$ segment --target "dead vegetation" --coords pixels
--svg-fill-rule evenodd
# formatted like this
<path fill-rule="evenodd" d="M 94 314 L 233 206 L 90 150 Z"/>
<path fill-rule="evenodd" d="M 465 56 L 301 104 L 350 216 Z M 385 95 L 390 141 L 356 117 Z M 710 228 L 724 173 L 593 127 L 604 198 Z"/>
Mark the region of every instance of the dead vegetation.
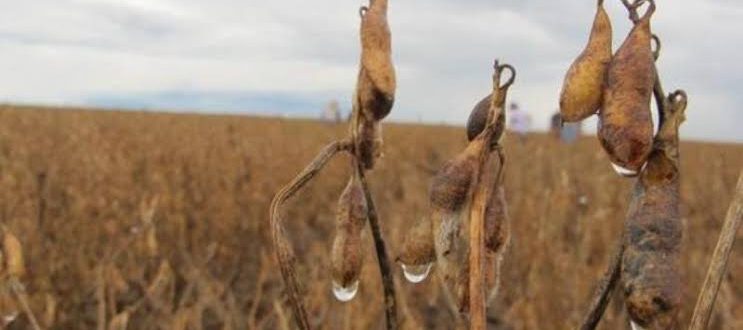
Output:
<path fill-rule="evenodd" d="M 271 196 L 297 173 L 326 142 L 344 136 L 348 128 L 307 121 L 210 116 L 49 110 L 3 106 L 0 112 L 0 221 L 17 237 L 23 249 L 26 272 L 22 280 L 31 310 L 43 328 L 96 329 L 104 316 L 108 327 L 128 322 L 128 329 L 284 329 L 293 327 L 292 314 L 270 246 L 270 233 L 266 219 Z M 522 146 L 509 149 L 506 186 L 513 241 L 502 262 L 500 295 L 488 311 L 490 327 L 505 329 L 562 329 L 579 324 L 596 284 L 594 280 L 602 275 L 621 233 L 632 182 L 614 175 L 596 138 L 588 136 L 574 145 L 561 145 L 542 135 L 534 135 Z M 329 329 L 368 329 L 380 326 L 384 317 L 380 282 L 375 258 L 365 258 L 361 275 L 366 280 L 353 301 L 342 305 L 331 295 L 330 238 L 336 224 L 334 207 L 350 173 L 346 161 L 333 162 L 287 208 L 288 226 L 299 258 L 298 273 L 306 284 L 306 306 L 313 321 Z M 405 230 L 429 211 L 427 191 L 436 169 L 463 149 L 467 140 L 461 128 L 387 125 L 385 155 L 369 179 L 391 256 L 401 252 Z M 681 218 L 685 233 L 680 255 L 683 301 L 694 301 L 701 286 L 743 163 L 743 146 L 681 142 Z M 436 280 L 407 286 L 399 267 L 394 268 L 402 328 L 450 329 L 453 319 L 442 290 Z M 743 271 L 743 245 L 737 244 L 734 248 L 711 318 L 710 329 L 743 328 L 743 282 L 735 277 Z M 628 323 L 621 295 L 615 295 L 598 329 L 619 329 Z M 17 313 L 9 329 L 30 329 L 29 321 L 19 305 L 2 291 L 0 309 L 3 317 Z M 157 247 L 148 242 L 146 212 L 156 198 L 151 221 Z M 692 302 L 680 310 L 680 324 L 690 324 Z M 367 255 L 374 255 L 368 230 L 362 238 Z"/>

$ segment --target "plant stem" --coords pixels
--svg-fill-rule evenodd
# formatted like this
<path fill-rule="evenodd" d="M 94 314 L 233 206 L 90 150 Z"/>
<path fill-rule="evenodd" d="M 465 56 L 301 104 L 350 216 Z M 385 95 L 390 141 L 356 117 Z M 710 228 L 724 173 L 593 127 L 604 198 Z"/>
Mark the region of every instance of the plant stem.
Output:
<path fill-rule="evenodd" d="M 300 329 L 311 329 L 300 291 L 301 286 L 296 274 L 295 266 L 296 260 L 291 243 L 287 238 L 286 232 L 283 223 L 283 218 L 281 212 L 281 208 L 284 202 L 291 197 L 320 172 L 324 167 L 338 152 L 347 150 L 351 147 L 351 143 L 344 141 L 336 141 L 323 148 L 320 152 L 304 170 L 287 185 L 282 188 L 274 197 L 271 203 L 270 212 L 270 222 L 273 242 L 277 255 L 282 276 L 293 308 L 296 321 Z"/>
<path fill-rule="evenodd" d="M 594 330 L 600 321 L 605 310 L 611 298 L 610 294 L 613 290 L 618 282 L 621 268 L 621 262 L 624 249 L 624 238 L 620 237 L 618 246 L 600 282 L 598 289 L 594 295 L 589 310 L 584 319 L 579 329 L 584 330 Z"/>
<path fill-rule="evenodd" d="M 42 329 L 39 324 L 30 307 L 28 301 L 25 291 L 24 287 L 15 277 L 11 277 L 9 281 L 9 285 L 12 291 L 16 296 L 16 297 L 34 330 L 40 330 Z"/>
<path fill-rule="evenodd" d="M 468 256 L 469 260 L 469 295 L 470 325 L 470 329 L 486 330 L 486 312 L 483 265 L 484 263 L 484 220 L 487 201 L 492 185 L 482 181 L 483 177 L 483 162 L 481 162 L 477 176 L 476 186 L 476 191 L 473 197 L 470 211 L 469 236 L 470 247 Z M 482 158 L 487 159 L 488 155 L 487 153 Z M 486 152 L 489 148 L 485 148 Z"/>
<path fill-rule="evenodd" d="M 390 261 L 382 234 L 374 201 L 370 192 L 363 167 L 362 162 L 355 162 L 358 167 L 360 181 L 364 192 L 367 203 L 367 214 L 369 223 L 372 231 L 379 268 L 381 274 L 384 296 L 386 323 L 387 329 L 398 329 L 397 306 L 395 292 L 394 281 L 390 265 Z"/>
<path fill-rule="evenodd" d="M 705 280 L 697 301 L 689 329 L 692 330 L 699 330 L 706 329 L 716 298 L 722 280 L 727 271 L 727 266 L 731 251 L 735 241 L 737 232 L 743 218 L 743 171 L 741 171 L 738 181 L 734 198 L 729 207 L 723 227 L 711 260 Z"/>

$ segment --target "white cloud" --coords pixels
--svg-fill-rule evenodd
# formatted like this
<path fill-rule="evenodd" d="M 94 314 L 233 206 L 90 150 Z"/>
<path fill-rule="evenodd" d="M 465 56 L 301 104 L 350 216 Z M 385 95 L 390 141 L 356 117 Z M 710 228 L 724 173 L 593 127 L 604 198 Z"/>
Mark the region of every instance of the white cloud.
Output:
<path fill-rule="evenodd" d="M 0 101 L 78 104 L 102 95 L 132 96 L 172 91 L 200 93 L 231 91 L 245 93 L 343 95 L 350 99 L 356 74 L 358 57 L 358 2 L 331 0 L 321 2 L 232 0 L 40 0 L 15 2 L 0 13 Z M 493 1 L 391 0 L 390 9 L 394 54 L 399 76 L 398 100 L 392 119 L 463 123 L 475 102 L 489 90 L 491 63 L 496 56 L 517 66 L 519 75 L 510 97 L 532 113 L 540 127 L 546 127 L 549 115 L 556 109 L 558 92 L 566 68 L 583 47 L 595 9 L 592 1 Z M 659 65 L 667 91 L 682 87 L 690 93 L 689 121 L 682 132 L 688 137 L 743 141 L 743 132 L 732 125 L 743 120 L 743 98 L 738 91 L 743 71 L 736 58 L 742 49 L 743 3 L 731 0 L 679 1 L 658 3 L 659 9 L 653 21 L 653 28 L 665 42 Z M 614 42 L 617 48 L 630 26 L 619 0 L 606 2 L 615 27 Z"/>

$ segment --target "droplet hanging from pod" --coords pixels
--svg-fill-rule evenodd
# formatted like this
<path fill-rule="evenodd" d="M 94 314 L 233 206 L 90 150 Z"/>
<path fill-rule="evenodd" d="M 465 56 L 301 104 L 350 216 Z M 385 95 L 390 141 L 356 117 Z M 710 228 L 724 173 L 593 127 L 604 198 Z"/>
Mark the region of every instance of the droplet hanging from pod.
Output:
<path fill-rule="evenodd" d="M 354 172 L 339 199 L 336 214 L 336 235 L 332 246 L 331 255 L 333 290 L 335 297 L 342 301 L 347 301 L 353 298 L 358 288 L 359 277 L 363 263 L 362 233 L 367 217 L 367 203 L 357 170 L 354 163 Z"/>
<path fill-rule="evenodd" d="M 609 156 L 610 160 L 621 172 L 631 176 L 639 172 L 646 160 L 651 150 L 653 137 L 653 125 L 650 106 L 656 75 L 651 41 L 650 20 L 655 10 L 654 0 L 649 0 L 650 6 L 646 13 L 635 25 L 622 45 L 617 51 L 608 68 L 606 84 L 603 96 L 603 105 L 599 113 L 599 126 L 598 135 L 600 143 Z"/>
<path fill-rule="evenodd" d="M 567 122 L 576 122 L 584 119 L 597 112 L 601 106 L 606 77 L 607 69 L 612 57 L 612 28 L 610 20 L 603 6 L 603 0 L 599 0 L 589 40 L 584 50 L 572 64 L 566 74 L 560 96 L 560 112 L 562 119 Z"/>
<path fill-rule="evenodd" d="M 431 219 L 425 218 L 420 218 L 408 232 L 403 243 L 402 251 L 398 259 L 401 262 L 405 278 L 412 283 L 419 283 L 426 279 L 430 271 L 435 260 L 435 251 Z"/>

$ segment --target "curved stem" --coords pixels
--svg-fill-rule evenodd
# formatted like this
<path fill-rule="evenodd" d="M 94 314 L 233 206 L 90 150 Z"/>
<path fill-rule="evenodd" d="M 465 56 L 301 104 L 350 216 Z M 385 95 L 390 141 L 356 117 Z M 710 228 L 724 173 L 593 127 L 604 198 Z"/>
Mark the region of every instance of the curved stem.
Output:
<path fill-rule="evenodd" d="M 514 67 L 512 65 L 508 64 L 505 64 L 498 66 L 498 69 L 501 73 L 504 69 L 508 69 L 509 70 L 511 74 L 509 78 L 504 84 L 499 87 L 499 89 L 504 90 L 508 89 L 514 82 L 516 77 L 516 71 Z"/>
<path fill-rule="evenodd" d="M 660 38 L 655 34 L 652 34 L 652 39 L 655 44 L 655 49 L 653 52 L 653 56 L 655 61 L 657 61 L 660 55 L 660 53 L 662 46 Z"/>
<path fill-rule="evenodd" d="M 621 261 L 624 249 L 624 241 L 623 236 L 621 237 L 618 246 L 600 282 L 598 290 L 596 291 L 589 307 L 589 311 L 584 318 L 579 329 L 584 330 L 594 330 L 600 321 L 605 310 L 611 298 L 610 294 L 613 290 L 618 282 L 621 268 Z"/>
<path fill-rule="evenodd" d="M 376 251 L 379 268 L 382 280 L 384 295 L 386 323 L 387 329 L 398 329 L 397 310 L 394 282 L 390 265 L 390 261 L 379 223 L 376 209 L 373 198 L 370 192 L 363 167 L 360 161 L 355 162 L 358 169 L 360 181 L 362 186 L 367 204 L 367 216 L 371 229 Z"/>
<path fill-rule="evenodd" d="M 283 203 L 291 197 L 320 172 L 321 169 L 340 151 L 348 150 L 352 145 L 346 141 L 336 141 L 324 147 L 321 151 L 304 170 L 287 185 L 282 188 L 274 197 L 271 203 L 270 210 L 270 222 L 272 234 L 272 238 L 284 282 L 287 287 L 286 289 L 293 307 L 296 321 L 300 329 L 311 329 L 300 291 L 300 283 L 297 277 L 295 267 L 296 260 L 291 243 L 287 238 L 286 232 L 283 223 L 283 218 L 281 214 Z"/>

